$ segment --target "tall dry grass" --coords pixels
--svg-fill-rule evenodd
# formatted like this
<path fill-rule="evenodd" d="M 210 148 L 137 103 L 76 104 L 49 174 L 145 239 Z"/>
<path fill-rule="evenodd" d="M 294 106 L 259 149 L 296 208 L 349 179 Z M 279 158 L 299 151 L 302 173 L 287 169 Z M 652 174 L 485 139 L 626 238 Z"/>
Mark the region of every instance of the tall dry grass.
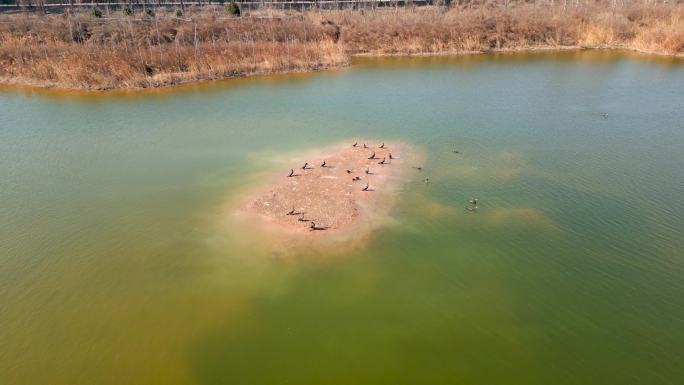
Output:
<path fill-rule="evenodd" d="M 347 59 L 334 28 L 328 25 L 314 24 L 307 18 L 297 15 L 291 17 L 263 19 L 217 17 L 210 12 L 201 12 L 188 19 L 168 17 L 109 20 L 93 19 L 86 14 L 70 15 L 14 15 L 12 24 L 0 25 L 0 77 L 9 82 L 75 88 L 96 89 L 150 87 L 206 79 L 213 79 L 254 74 L 290 71 L 307 71 L 343 65 Z"/>
<path fill-rule="evenodd" d="M 650 3 L 621 5 L 610 3 L 505 3 L 488 2 L 444 7 L 373 8 L 358 10 L 290 12 L 263 10 L 241 18 L 230 17 L 219 8 L 206 7 L 192 10 L 181 19 L 159 10 L 154 18 L 116 16 L 99 20 L 87 12 L 58 15 L 18 14 L 0 16 L 0 80 L 6 82 L 88 89 L 151 87 L 191 81 L 287 71 L 307 71 L 345 65 L 350 54 L 428 54 L 496 50 L 517 50 L 572 47 L 625 48 L 664 54 L 684 55 L 684 4 Z"/>

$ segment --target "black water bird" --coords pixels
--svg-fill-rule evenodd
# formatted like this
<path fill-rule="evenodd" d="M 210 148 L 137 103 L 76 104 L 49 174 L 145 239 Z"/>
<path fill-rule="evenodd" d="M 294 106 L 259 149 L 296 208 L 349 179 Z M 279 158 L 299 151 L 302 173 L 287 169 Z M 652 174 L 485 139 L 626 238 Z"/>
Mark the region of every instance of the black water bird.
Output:
<path fill-rule="evenodd" d="M 470 203 L 474 205 L 477 205 L 478 201 L 478 199 L 476 198 L 472 198 L 469 200 L 469 204 Z"/>
<path fill-rule="evenodd" d="M 361 190 L 364 191 L 372 191 L 370 190 L 369 189 L 369 185 L 367 182 L 366 186 Z"/>
<path fill-rule="evenodd" d="M 321 165 L 321 167 L 326 167 L 326 162 L 325 159 Z"/>
<path fill-rule="evenodd" d="M 300 168 L 303 170 L 307 169 L 308 163 L 309 162 L 305 162 L 305 164 Z"/>
<path fill-rule="evenodd" d="M 364 142 L 363 147 L 365 149 L 367 149 L 368 148 L 366 144 Z"/>
<path fill-rule="evenodd" d="M 373 174 L 370 170 L 368 166 L 367 169 L 366 168 L 365 173 L 370 175 Z"/>
<path fill-rule="evenodd" d="M 424 180 L 425 183 L 428 184 L 430 182 L 429 177 L 426 177 Z"/>
<path fill-rule="evenodd" d="M 347 173 L 350 174 L 353 172 L 350 170 L 346 170 Z"/>
<path fill-rule="evenodd" d="M 457 150 L 453 150 L 453 153 L 457 154 L 461 154 L 461 152 Z"/>
<path fill-rule="evenodd" d="M 376 155 L 374 151 L 373 151 L 372 155 L 368 158 L 366 159 L 372 160 L 376 159 Z"/>
<path fill-rule="evenodd" d="M 357 176 L 353 178 L 352 181 L 356 181 L 360 180 L 360 177 Z"/>
<path fill-rule="evenodd" d="M 294 171 L 292 168 L 288 176 L 289 177 L 293 177 L 294 175 Z"/>
<path fill-rule="evenodd" d="M 418 166 L 414 166 L 412 167 L 420 171 L 420 170 L 424 169 L 422 167 Z"/>
<path fill-rule="evenodd" d="M 389 153 L 389 158 L 390 160 L 394 159 L 391 153 Z"/>
<path fill-rule="evenodd" d="M 385 147 L 384 141 L 379 148 L 384 149 Z"/>
<path fill-rule="evenodd" d="M 358 142 L 356 142 L 351 146 L 354 147 L 358 147 Z"/>
<path fill-rule="evenodd" d="M 388 163 L 386 161 L 386 158 L 383 157 L 382 159 L 383 160 L 378 163 L 379 164 L 383 165 Z"/>

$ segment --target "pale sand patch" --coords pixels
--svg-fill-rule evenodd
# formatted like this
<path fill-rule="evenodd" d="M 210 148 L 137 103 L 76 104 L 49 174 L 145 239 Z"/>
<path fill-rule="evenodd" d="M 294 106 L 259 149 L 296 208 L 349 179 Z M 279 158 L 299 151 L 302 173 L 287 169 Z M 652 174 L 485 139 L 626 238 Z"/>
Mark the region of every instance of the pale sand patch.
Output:
<path fill-rule="evenodd" d="M 239 198 L 226 206 L 227 213 L 225 226 L 232 229 L 239 228 L 241 241 L 260 244 L 274 254 L 286 254 L 292 250 L 301 250 L 302 246 L 310 250 L 334 245 L 337 250 L 344 251 L 364 245 L 373 230 L 393 221 L 389 214 L 397 200 L 402 185 L 414 178 L 422 177 L 412 167 L 420 165 L 423 158 L 416 149 L 405 143 L 387 141 L 384 148 L 380 148 L 381 140 L 365 140 L 368 148 L 363 148 L 364 140 L 350 140 L 345 143 L 293 156 L 276 156 L 279 170 L 270 175 L 259 175 L 256 187 L 242 193 Z M 312 223 L 323 230 L 311 230 Z M 308 163 L 307 169 L 302 169 L 303 163 Z M 287 215 L 292 209 L 297 215 Z M 288 177 L 292 168 L 294 176 Z M 374 152 L 376 159 L 369 159 Z M 351 145 L 358 141 L 357 148 Z M 381 164 L 383 157 L 386 164 Z M 368 185 L 368 191 L 363 190 Z"/>

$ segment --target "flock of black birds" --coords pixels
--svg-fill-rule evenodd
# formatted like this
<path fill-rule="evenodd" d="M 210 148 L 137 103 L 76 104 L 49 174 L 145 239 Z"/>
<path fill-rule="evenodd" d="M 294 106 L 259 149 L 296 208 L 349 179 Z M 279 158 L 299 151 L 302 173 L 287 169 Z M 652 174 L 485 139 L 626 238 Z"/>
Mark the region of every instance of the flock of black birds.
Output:
<path fill-rule="evenodd" d="M 311 231 L 319 231 L 328 229 L 328 227 L 319 226 L 312 220 L 304 218 L 304 212 L 297 212 L 294 207 L 285 215 L 298 216 L 298 221 L 303 222 L 311 222 L 309 227 Z M 386 157 L 381 158 L 377 157 L 374 150 L 371 155 L 366 159 L 373 160 L 380 160 L 378 164 L 383 165 L 390 164 Z M 313 169 L 308 162 L 305 162 L 303 166 L 299 168 L 302 170 L 308 170 Z M 360 190 L 366 192 L 375 191 L 370 188 L 368 180 L 365 186 Z M 294 169 L 290 169 L 290 173 L 286 177 L 297 177 L 302 175 L 300 174 L 296 174 Z M 330 168 L 331 166 L 327 164 L 327 160 L 324 160 L 320 166 L 322 168 Z M 352 176 L 352 183 L 361 180 L 361 176 Z M 368 166 L 364 172 L 368 175 L 373 175 Z M 377 148 L 383 149 L 387 148 L 384 142 Z M 389 160 L 397 159 L 390 153 L 388 155 Z M 351 147 L 359 147 L 358 142 L 355 142 Z M 346 170 L 346 174 L 352 174 L 353 170 Z M 364 143 L 362 148 L 367 149 L 370 148 Z"/>
<path fill-rule="evenodd" d="M 310 222 L 309 231 L 319 231 L 328 229 L 330 227 L 317 226 L 314 220 L 306 219 L 303 212 L 297 212 L 294 207 L 285 215 L 298 216 L 298 221 L 303 222 Z M 366 159 L 371 160 L 377 160 L 382 159 L 377 163 L 381 165 L 391 164 L 391 160 L 397 159 L 390 152 L 387 157 L 380 158 L 376 156 L 376 152 L 372 151 L 371 155 Z M 478 208 L 478 198 L 472 198 L 468 200 L 469 205 L 465 208 L 471 212 L 476 212 Z M 314 169 L 306 161 L 303 166 L 299 169 L 304 170 Z M 360 191 L 375 191 L 370 188 L 368 181 L 366 184 Z M 294 169 L 291 169 L 288 177 L 296 177 L 302 174 L 295 174 Z M 375 174 L 370 169 L 370 167 L 367 167 L 364 174 L 371 175 Z M 322 168 L 330 167 L 325 159 L 320 166 Z M 360 176 L 354 176 L 351 181 L 354 182 L 361 180 Z M 423 170 L 423 166 L 413 166 L 413 168 L 419 171 Z M 382 149 L 386 149 L 384 141 L 378 148 Z M 361 148 L 368 149 L 370 148 L 364 142 Z M 424 179 L 425 184 L 430 182 L 429 176 Z M 355 148 L 359 147 L 358 142 L 356 142 L 351 146 Z M 346 173 L 351 175 L 354 171 L 346 169 Z M 457 150 L 453 150 L 453 154 L 461 154 L 461 152 Z M 388 157 L 390 161 L 386 161 Z"/>

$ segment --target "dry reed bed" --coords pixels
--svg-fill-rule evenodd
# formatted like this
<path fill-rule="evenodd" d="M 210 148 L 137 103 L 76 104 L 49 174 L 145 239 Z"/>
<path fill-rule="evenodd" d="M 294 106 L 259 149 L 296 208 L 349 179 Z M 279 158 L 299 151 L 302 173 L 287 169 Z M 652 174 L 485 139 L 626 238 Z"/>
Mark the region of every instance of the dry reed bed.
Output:
<path fill-rule="evenodd" d="M 650 4 L 611 7 L 606 4 L 596 3 L 574 6 L 531 4 L 508 5 L 489 3 L 485 5 L 329 11 L 285 12 L 266 10 L 242 18 L 230 17 L 220 9 L 207 7 L 189 11 L 180 19 L 159 10 L 155 18 L 125 17 L 119 13 L 100 20 L 85 12 L 67 15 L 14 14 L 0 16 L 0 82 L 85 89 L 103 89 L 153 87 L 192 81 L 268 73 L 317 70 L 345 65 L 350 54 L 425 54 L 569 47 L 624 48 L 663 54 L 684 55 L 684 5 Z"/>

